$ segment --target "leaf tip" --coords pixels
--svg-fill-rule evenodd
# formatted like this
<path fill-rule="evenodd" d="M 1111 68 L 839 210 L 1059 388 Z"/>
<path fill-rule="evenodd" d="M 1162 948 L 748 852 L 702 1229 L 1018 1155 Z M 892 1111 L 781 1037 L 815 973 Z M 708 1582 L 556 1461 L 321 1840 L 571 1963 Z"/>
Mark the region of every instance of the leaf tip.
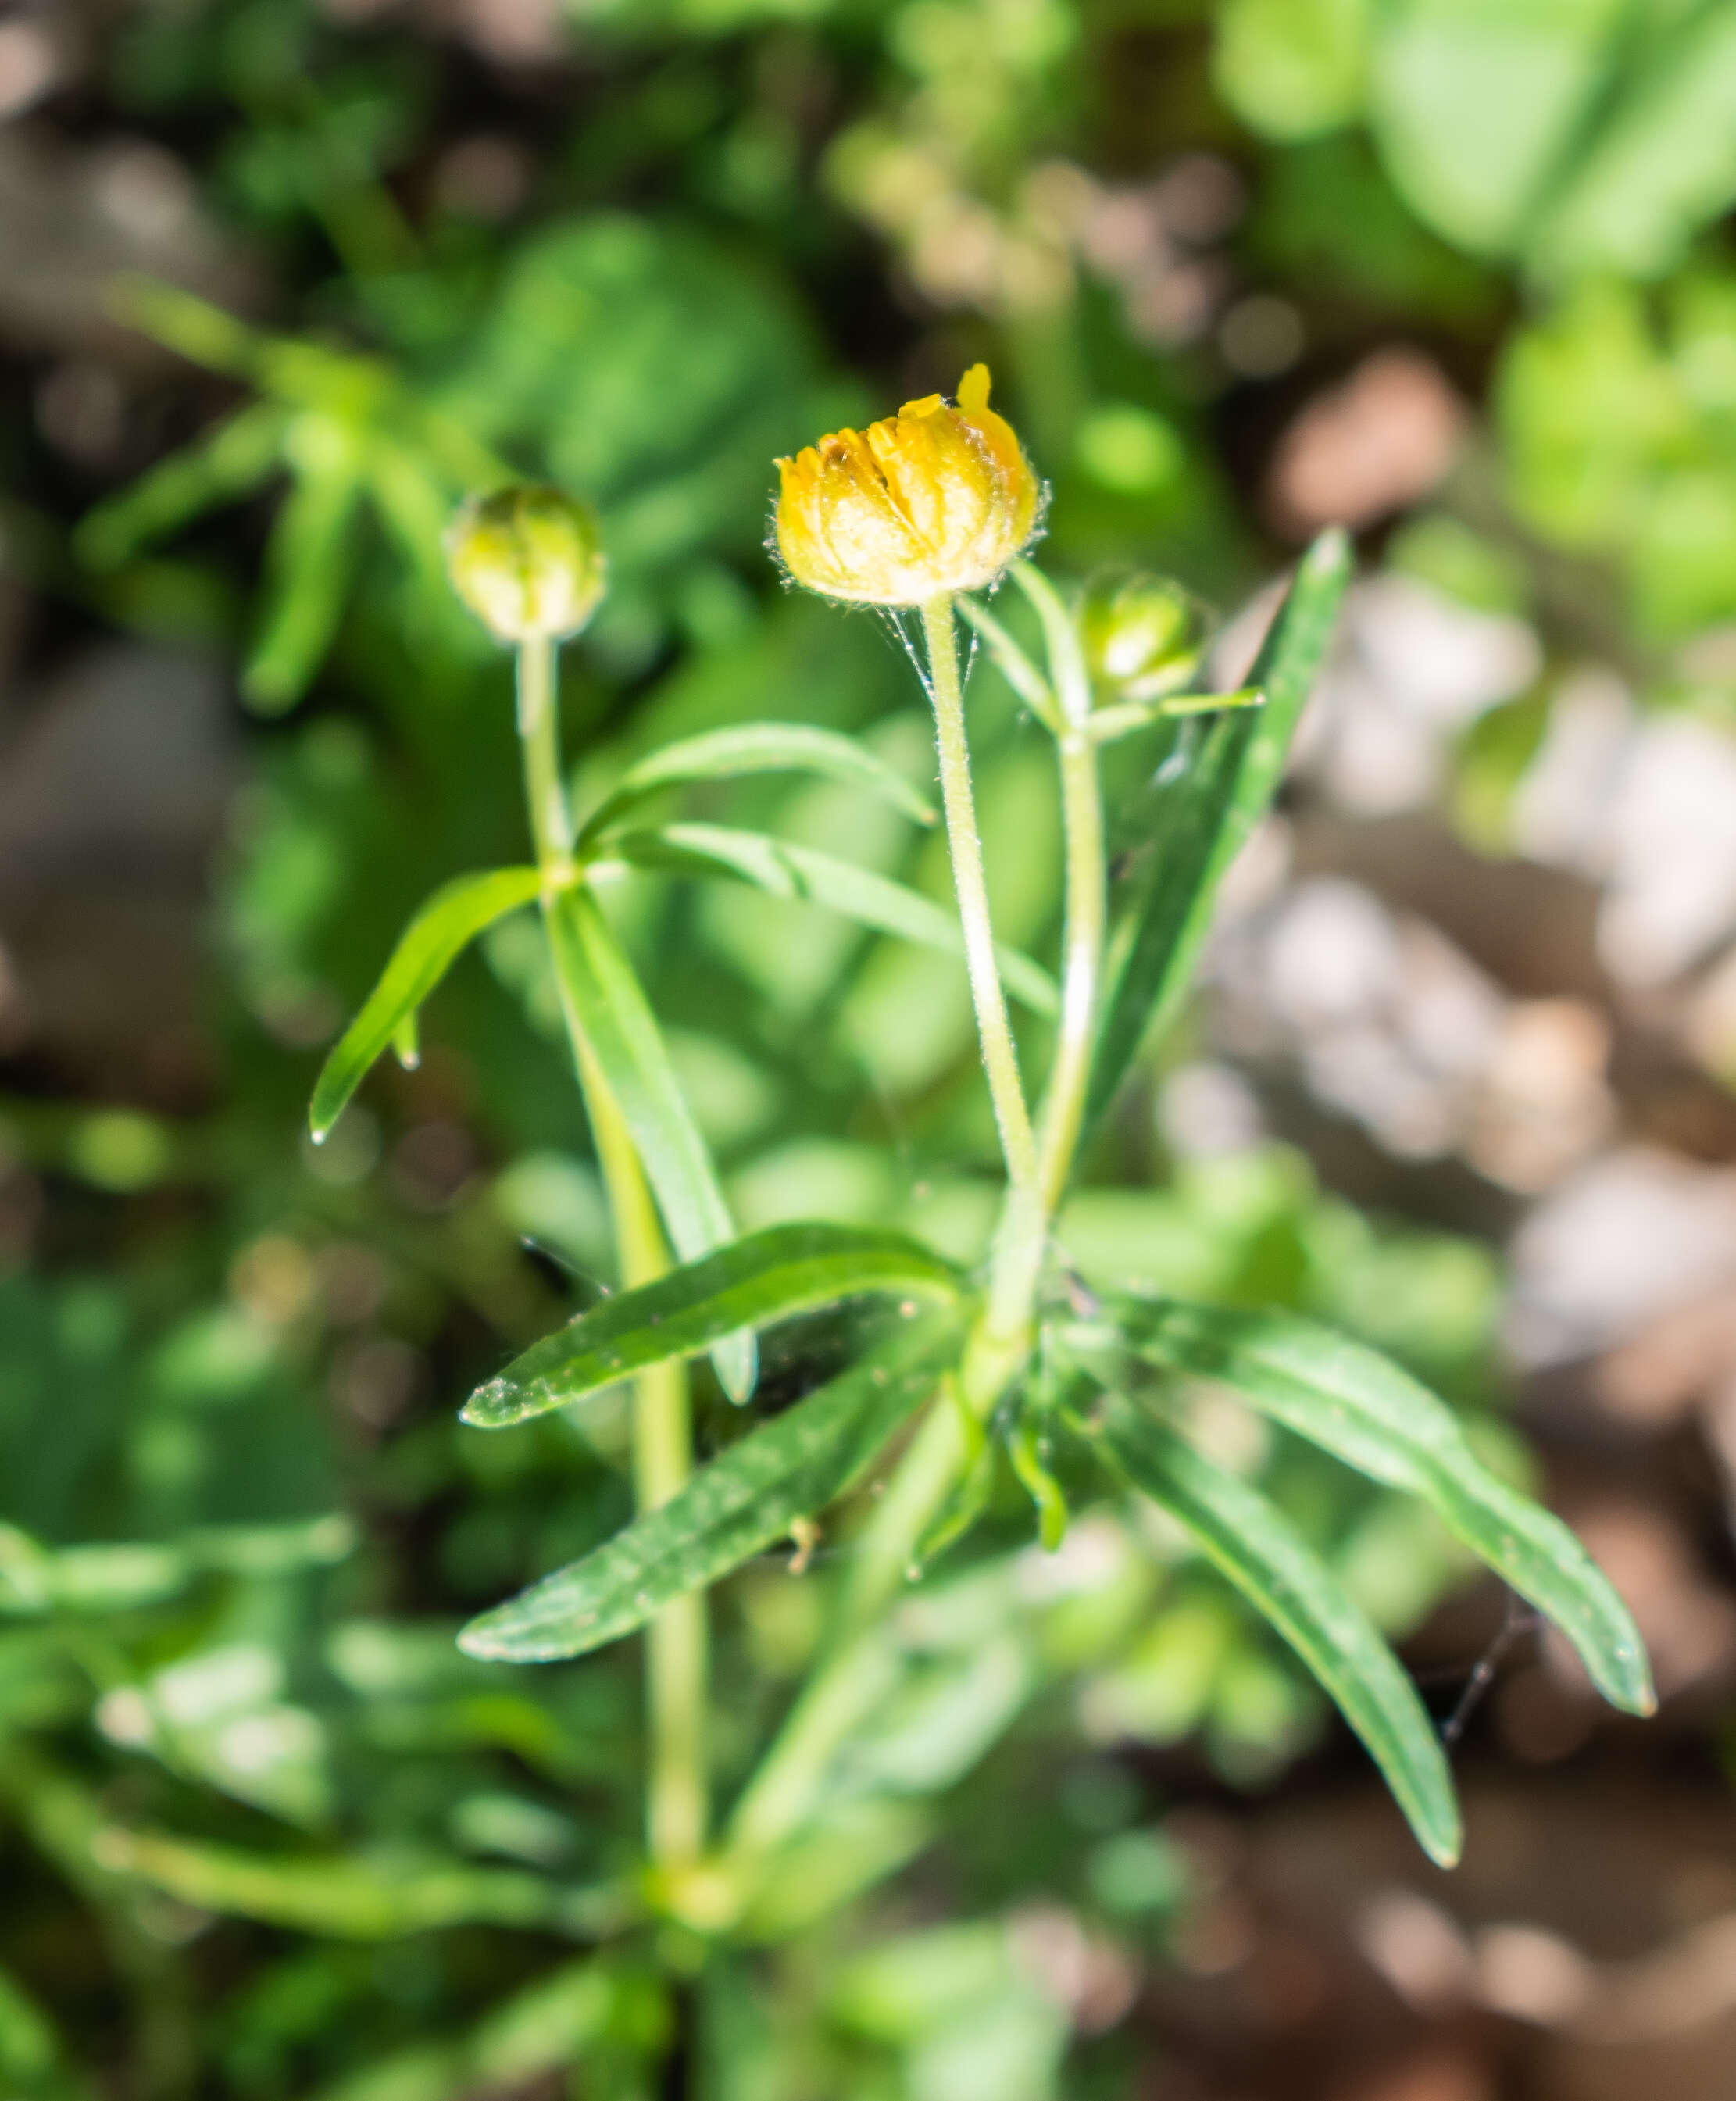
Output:
<path fill-rule="evenodd" d="M 1456 1818 L 1450 1829 L 1437 1833 L 1418 1832 L 1417 1836 L 1425 1854 L 1434 1864 L 1444 1870 L 1452 1870 L 1460 1864 L 1463 1851 L 1463 1831 Z"/>
<path fill-rule="evenodd" d="M 494 1379 L 475 1391 L 465 1403 L 459 1412 L 459 1420 L 467 1425 L 488 1428 L 504 1426 L 513 1420 L 510 1397 L 512 1390 L 504 1379 Z"/>
<path fill-rule="evenodd" d="M 1319 534 L 1305 553 L 1301 567 L 1314 575 L 1323 578 L 1349 569 L 1353 552 L 1352 542 L 1346 527 L 1334 524 Z"/>

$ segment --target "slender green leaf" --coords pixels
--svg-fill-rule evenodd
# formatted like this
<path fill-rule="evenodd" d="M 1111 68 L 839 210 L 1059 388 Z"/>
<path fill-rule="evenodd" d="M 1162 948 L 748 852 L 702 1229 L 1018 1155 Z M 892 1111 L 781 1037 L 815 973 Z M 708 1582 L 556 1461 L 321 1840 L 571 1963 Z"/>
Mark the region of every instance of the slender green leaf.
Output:
<path fill-rule="evenodd" d="M 903 1323 L 891 1338 L 847 1372 L 748 1434 L 701 1469 L 674 1498 L 643 1515 L 599 1549 L 470 1622 L 460 1635 L 461 1646 L 477 1657 L 523 1663 L 585 1654 L 642 1626 L 673 1599 L 713 1581 L 788 1533 L 792 1522 L 818 1513 L 848 1487 L 907 1418 L 932 1393 L 943 1369 L 960 1347 L 963 1323 L 960 1310 L 952 1307 Z"/>
<path fill-rule="evenodd" d="M 794 723 L 762 722 L 727 727 L 669 745 L 634 765 L 583 826 L 581 847 L 597 840 L 647 798 L 676 785 L 760 772 L 803 771 L 869 788 L 919 824 L 931 825 L 937 820 L 934 807 L 900 773 L 856 741 L 822 727 Z"/>
<path fill-rule="evenodd" d="M 1235 1387 L 1267 1414 L 1363 1473 L 1423 1498 L 1457 1537 L 1566 1633 L 1604 1696 L 1630 1713 L 1650 1713 L 1655 1701 L 1642 1643 L 1626 1606 L 1569 1529 L 1547 1511 L 1498 1480 L 1475 1458 L 1456 1418 L 1441 1400 L 1388 1358 L 1332 1330 L 1283 1312 L 1218 1308 L 1166 1301 L 1116 1301 L 1111 1310 L 1133 1347 L 1149 1360 Z"/>
<path fill-rule="evenodd" d="M 462 1413 L 465 1422 L 488 1428 L 510 1425 L 596 1391 L 652 1365 L 696 1354 L 727 1336 L 860 1294 L 888 1293 L 928 1300 L 956 1298 L 961 1279 L 952 1265 L 903 1235 L 815 1223 L 780 1226 L 747 1236 L 648 1285 L 605 1299 L 537 1344 L 473 1395 Z"/>
<path fill-rule="evenodd" d="M 547 912 L 547 924 L 564 995 L 571 1002 L 571 1016 L 626 1121 L 678 1258 L 691 1263 L 735 1236 L 708 1149 L 683 1097 L 658 1026 L 633 968 L 589 891 L 579 887 L 555 897 Z M 716 1342 L 711 1354 L 721 1382 L 732 1400 L 744 1402 L 754 1385 L 754 1352 L 751 1336 L 736 1336 Z"/>
<path fill-rule="evenodd" d="M 1121 703 L 1095 710 L 1087 724 L 1093 743 L 1108 744 L 1133 732 L 1153 727 L 1165 718 L 1221 713 L 1226 710 L 1263 705 L 1266 696 L 1258 687 L 1246 687 L 1221 693 L 1182 692 L 1150 701 Z"/>
<path fill-rule="evenodd" d="M 1063 718 L 1076 726 L 1084 724 L 1092 711 L 1092 689 L 1084 658 L 1078 623 L 1048 577 L 1028 561 L 1015 562 L 1010 573 L 1014 581 L 1037 613 L 1044 631 L 1051 685 Z"/>
<path fill-rule="evenodd" d="M 544 1877 L 528 1872 L 477 1868 L 456 1860 L 279 1857 L 183 1838 L 163 1833 L 108 1825 L 94 1833 L 91 1850 L 99 1868 L 137 1878 L 201 1910 L 253 1918 L 305 1932 L 347 1939 L 388 1939 L 470 1922 L 547 1930 L 561 1921 L 563 1893 Z"/>
<path fill-rule="evenodd" d="M 1046 679 L 1001 623 L 987 608 L 965 595 L 956 601 L 961 613 L 987 645 L 990 654 L 1005 680 L 1040 721 L 1058 736 L 1062 728 L 1059 704 Z"/>
<path fill-rule="evenodd" d="M 1450 1771 L 1431 1719 L 1397 1660 L 1347 1592 L 1275 1507 L 1249 1484 L 1208 1461 L 1169 1430 L 1119 1398 L 1110 1398 L 1092 1429 L 1129 1480 L 1186 1527 L 1204 1552 L 1292 1646 L 1333 1700 L 1376 1762 L 1423 1847 L 1440 1865 L 1451 1865 L 1458 1857 L 1462 1834 Z"/>
<path fill-rule="evenodd" d="M 194 443 L 170 455 L 128 488 L 93 507 L 77 528 L 73 543 L 80 557 L 98 568 L 113 568 L 133 558 L 146 543 L 173 533 L 212 506 L 232 502 L 265 480 L 278 462 L 289 414 L 277 403 L 255 403 L 246 406 Z"/>
<path fill-rule="evenodd" d="M 1247 678 L 1246 685 L 1266 692 L 1265 706 L 1229 711 L 1210 725 L 1195 760 L 1161 790 L 1154 808 L 1151 861 L 1116 929 L 1110 954 L 1088 1109 L 1093 1118 L 1107 1106 L 1144 1041 L 1173 1020 L 1208 927 L 1216 889 L 1278 785 L 1291 738 L 1325 652 L 1350 567 L 1349 542 L 1336 529 L 1321 535 L 1307 551 Z"/>
<path fill-rule="evenodd" d="M 682 873 L 727 876 L 785 898 L 806 900 L 896 937 L 961 957 L 964 941 L 956 914 L 898 882 L 829 855 L 753 831 L 702 824 L 682 823 L 623 835 L 612 843 L 614 851 L 636 865 Z M 1058 993 L 1049 974 L 1018 951 L 997 944 L 996 958 L 1007 993 L 1036 1013 L 1051 1017 L 1058 1011 Z"/>
<path fill-rule="evenodd" d="M 527 866 L 501 869 L 455 878 L 435 892 L 409 924 L 373 992 L 326 1061 L 316 1086 L 310 1108 L 310 1128 L 316 1142 L 323 1140 L 373 1063 L 396 1038 L 401 1046 L 413 1042 L 413 1015 L 464 947 L 494 919 L 536 899 L 541 885 L 537 869 Z"/>
<path fill-rule="evenodd" d="M 266 551 L 266 611 L 242 673 L 243 695 L 254 711 L 269 715 L 285 712 L 302 697 L 331 644 L 350 585 L 353 564 L 344 558 L 344 543 L 359 514 L 362 488 L 353 437 L 330 419 L 320 418 L 321 442 L 294 446 L 298 424 L 291 424 L 287 438 L 297 460 L 296 476 L 278 511 Z"/>

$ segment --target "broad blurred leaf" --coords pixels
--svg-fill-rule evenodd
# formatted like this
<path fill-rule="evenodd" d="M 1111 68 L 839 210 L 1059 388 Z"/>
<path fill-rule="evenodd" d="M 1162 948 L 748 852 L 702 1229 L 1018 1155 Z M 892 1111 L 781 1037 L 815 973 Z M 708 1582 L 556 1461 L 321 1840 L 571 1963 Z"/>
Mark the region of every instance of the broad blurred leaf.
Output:
<path fill-rule="evenodd" d="M 1105 1109 L 1144 1040 L 1164 1028 L 1177 1011 L 1209 922 L 1217 887 L 1270 800 L 1281 776 L 1291 738 L 1326 652 L 1350 568 L 1352 551 L 1342 532 L 1320 535 L 1305 555 L 1244 682 L 1267 695 L 1263 708 L 1233 710 L 1212 724 L 1198 753 L 1176 779 L 1162 788 L 1151 804 L 1150 860 L 1111 938 L 1088 1112 L 1093 1117 Z"/>
<path fill-rule="evenodd" d="M 1376 136 L 1398 187 L 1420 215 L 1449 238 L 1474 250 L 1507 252 L 1518 240 L 1548 182 L 1562 166 L 1604 82 L 1629 7 L 1627 0 L 1394 0 L 1381 18 L 1374 56 L 1374 121 Z"/>
<path fill-rule="evenodd" d="M 677 1255 L 690 1262 L 735 1236 L 733 1227 L 709 1152 L 682 1095 L 659 1028 L 636 975 L 591 895 L 581 887 L 554 899 L 546 920 L 573 1025 L 580 1031 L 628 1126 Z M 720 1381 L 732 1400 L 745 1400 L 754 1385 L 754 1353 L 751 1338 L 735 1336 L 717 1342 L 712 1354 Z"/>
<path fill-rule="evenodd" d="M 1275 139 L 1310 138 L 1338 127 L 1361 113 L 1365 88 L 1372 0 L 1228 0 L 1219 11 L 1213 74 L 1227 101 L 1252 128 Z"/>
<path fill-rule="evenodd" d="M 1207 1555 L 1294 1648 L 1336 1704 L 1376 1759 L 1425 1851 L 1441 1865 L 1452 1865 L 1459 1853 L 1462 1833 L 1449 1769 L 1430 1718 L 1398 1661 L 1347 1593 L 1274 1506 L 1243 1481 L 1208 1462 L 1164 1426 L 1118 1398 L 1107 1397 L 1093 1431 L 1128 1478 L 1186 1528 Z"/>
<path fill-rule="evenodd" d="M 309 1111 L 310 1128 L 316 1142 L 324 1139 L 369 1068 L 404 1028 L 463 948 L 496 918 L 536 899 L 541 882 L 537 869 L 529 866 L 503 869 L 456 878 L 438 890 L 409 922 L 373 993 L 328 1058 L 316 1086 Z"/>
<path fill-rule="evenodd" d="M 903 776 L 859 741 L 817 726 L 794 723 L 760 722 L 729 727 L 665 745 L 632 767 L 581 828 L 581 847 L 600 838 L 644 799 L 673 786 L 762 772 L 797 772 L 815 774 L 865 787 L 917 822 L 928 826 L 936 820 L 934 807 Z"/>
<path fill-rule="evenodd" d="M 642 1516 L 593 1553 L 470 1623 L 459 1639 L 468 1653 L 487 1659 L 529 1663 L 585 1654 L 642 1626 L 670 1600 L 710 1583 L 787 1534 L 793 1520 L 817 1514 L 852 1483 L 903 1421 L 932 1393 L 942 1369 L 958 1348 L 962 1321 L 949 1311 L 911 1322 L 847 1372 L 744 1437 L 703 1467 L 674 1498 Z"/>
<path fill-rule="evenodd" d="M 505 447 L 530 449 L 561 484 L 585 491 L 601 506 L 612 557 L 623 577 L 678 556 L 713 537 L 749 548 L 759 541 L 771 458 L 802 440 L 811 381 L 807 323 L 769 274 L 716 240 L 623 214 L 597 212 L 537 232 L 510 259 L 484 325 L 446 386 L 442 398 L 456 418 Z"/>
<path fill-rule="evenodd" d="M 510 1425 L 607 1387 L 649 1365 L 695 1354 L 722 1338 L 865 1293 L 888 1293 L 932 1300 L 956 1298 L 962 1280 L 952 1266 L 904 1236 L 828 1224 L 778 1226 L 742 1238 L 650 1284 L 604 1300 L 563 1329 L 537 1343 L 470 1398 L 462 1419 L 485 1428 Z"/>
<path fill-rule="evenodd" d="M 764 834 L 710 825 L 678 823 L 643 833 L 629 833 L 612 843 L 617 853 L 637 865 L 684 873 L 722 874 L 753 885 L 775 896 L 809 900 L 881 932 L 950 954 L 963 955 L 962 935 L 956 913 L 870 869 Z M 1051 1016 L 1058 1011 L 1058 993 L 1049 975 L 1021 953 L 1001 944 L 996 953 L 1007 993 L 1036 1013 Z"/>
<path fill-rule="evenodd" d="M 1564 1630 L 1605 1697 L 1632 1713 L 1649 1714 L 1655 1704 L 1642 1642 L 1624 1603 L 1567 1528 L 1545 1510 L 1497 1480 L 1474 1457 L 1456 1417 L 1439 1400 L 1391 1360 L 1336 1332 L 1287 1313 L 1117 1299 L 1112 1314 L 1131 1347 L 1150 1360 L 1235 1387 L 1274 1418 L 1373 1479 L 1420 1497 L 1466 1546 Z"/>
<path fill-rule="evenodd" d="M 1588 147 L 1574 157 L 1570 173 L 1544 211 L 1529 247 L 1533 259 L 1546 270 L 1655 276 L 1679 259 L 1698 231 L 1720 218 L 1736 199 L 1736 12 L 1721 0 L 1694 6 L 1690 2 L 1676 23 L 1656 20 L 1663 7 L 1644 8 L 1614 55 L 1610 78 L 1618 87 Z"/>

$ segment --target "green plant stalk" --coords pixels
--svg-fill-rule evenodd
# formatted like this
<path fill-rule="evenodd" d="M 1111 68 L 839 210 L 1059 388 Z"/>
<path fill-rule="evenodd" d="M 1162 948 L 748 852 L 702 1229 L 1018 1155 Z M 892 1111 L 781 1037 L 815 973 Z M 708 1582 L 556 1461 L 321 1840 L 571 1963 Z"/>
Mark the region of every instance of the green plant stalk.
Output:
<path fill-rule="evenodd" d="M 1036 1148 L 996 961 L 980 839 L 976 819 L 952 595 L 942 593 L 921 607 L 930 670 L 930 684 L 935 718 L 943 811 L 982 1055 L 1003 1152 L 1014 1186 L 1030 1186 L 1036 1176 Z"/>
<path fill-rule="evenodd" d="M 1028 1175 L 1011 1179 L 996 1236 L 987 1302 L 966 1348 L 962 1377 L 964 1409 L 985 1422 L 1028 1357 L 1049 1223 L 1066 1187 L 1083 1122 L 1102 978 L 1107 891 L 1100 784 L 1081 667 L 1054 666 L 1066 723 L 1058 739 L 1066 860 L 1066 928 L 1061 1023 Z M 737 1803 L 728 1833 L 732 1863 L 746 1870 L 803 1824 L 835 1754 L 862 1716 L 854 1690 L 878 1619 L 909 1577 L 920 1543 L 958 1480 L 970 1442 L 960 1409 L 944 1402 L 930 1405 L 859 1540 L 821 1657 L 773 1746 Z M 981 878 L 949 604 L 924 608 L 932 660 L 951 666 L 956 736 L 954 745 L 969 843 L 964 860 Z M 937 716 L 942 718 L 943 787 L 950 829 L 954 812 L 940 673 L 935 678 Z M 970 918 L 961 881 L 961 907 L 970 940 Z M 979 890 L 982 931 L 987 934 L 986 896 Z M 990 1029 L 983 1028 L 984 1063 L 989 1064 Z"/>
<path fill-rule="evenodd" d="M 705 1595 L 696 1591 L 670 1603 L 647 1630 L 647 1702 L 650 1745 L 647 1796 L 647 1847 L 652 1860 L 667 1868 L 696 1860 L 704 1845 L 708 1814 L 706 1740 L 708 1642 Z M 585 1037 L 582 1017 L 561 966 L 559 945 L 550 943 L 561 1003 L 611 1210 L 622 1285 L 629 1289 L 652 1281 L 670 1266 L 660 1223 L 628 1127 Z M 540 637 L 523 643 L 518 652 L 518 720 L 533 841 L 544 880 L 542 909 L 546 918 L 559 910 L 573 878 L 573 828 L 560 772 L 554 644 Z M 678 1363 L 644 1370 L 634 1382 L 634 1480 L 636 1507 L 643 1512 L 667 1501 L 687 1483 L 693 1465 L 687 1373 Z"/>

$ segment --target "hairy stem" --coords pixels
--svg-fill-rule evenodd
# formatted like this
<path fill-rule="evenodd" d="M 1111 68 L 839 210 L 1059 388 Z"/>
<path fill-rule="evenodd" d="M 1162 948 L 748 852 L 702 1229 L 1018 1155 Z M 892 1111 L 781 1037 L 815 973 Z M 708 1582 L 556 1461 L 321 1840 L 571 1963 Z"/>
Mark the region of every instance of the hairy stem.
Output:
<path fill-rule="evenodd" d="M 707 1627 L 704 1593 L 692 1592 L 669 1603 L 647 1630 L 647 1687 L 648 1731 L 647 1844 L 652 1860 L 669 1866 L 692 1861 L 704 1846 L 708 1810 L 706 1767 Z M 551 942 L 559 996 L 612 1214 L 621 1284 L 629 1289 L 652 1281 L 669 1269 L 667 1250 L 656 1208 L 625 1120 L 585 1035 L 583 1017 L 560 965 L 560 944 Z M 540 638 L 522 644 L 518 658 L 518 719 L 532 831 L 544 881 L 542 909 L 546 918 L 560 911 L 573 878 L 572 821 L 560 772 L 554 647 Z M 634 1476 L 636 1506 L 643 1512 L 671 1498 L 692 1471 L 691 1437 L 686 1373 L 678 1363 L 643 1371 L 634 1382 Z"/>
<path fill-rule="evenodd" d="M 992 1044 L 1005 1050 L 1002 1084 L 1009 1081 L 1031 1160 L 1028 1173 L 1018 1168 L 999 1089 L 995 1104 L 1013 1174 L 996 1237 L 987 1303 L 967 1346 L 961 1379 L 963 1407 L 980 1422 L 987 1421 L 1028 1359 L 1049 1222 L 1067 1183 L 1082 1124 L 1100 989 L 1107 885 L 1098 756 L 1086 725 L 1090 699 L 1077 661 L 1052 665 L 1065 720 L 1058 734 L 1066 857 L 1066 934 L 1061 1023 L 1036 1139 L 1030 1132 L 994 966 L 962 721 L 950 604 L 942 599 L 925 608 L 940 737 L 943 783 L 959 900 L 991 1088 L 996 1087 Z M 944 1398 L 930 1406 L 858 1541 L 822 1656 L 773 1747 L 737 1804 L 730 1831 L 730 1851 L 745 1864 L 764 1856 L 807 1820 L 835 1755 L 877 1695 L 875 1626 L 907 1578 L 921 1541 L 956 1488 L 970 1444 L 960 1410 Z M 993 998 L 982 997 L 974 922 Z"/>
<path fill-rule="evenodd" d="M 952 597 L 943 594 L 921 606 L 936 724 L 941 785 L 951 859 L 982 1055 L 1002 1148 L 1014 1184 L 1033 1184 L 1036 1171 L 1036 1148 L 996 961 L 970 770 Z"/>

